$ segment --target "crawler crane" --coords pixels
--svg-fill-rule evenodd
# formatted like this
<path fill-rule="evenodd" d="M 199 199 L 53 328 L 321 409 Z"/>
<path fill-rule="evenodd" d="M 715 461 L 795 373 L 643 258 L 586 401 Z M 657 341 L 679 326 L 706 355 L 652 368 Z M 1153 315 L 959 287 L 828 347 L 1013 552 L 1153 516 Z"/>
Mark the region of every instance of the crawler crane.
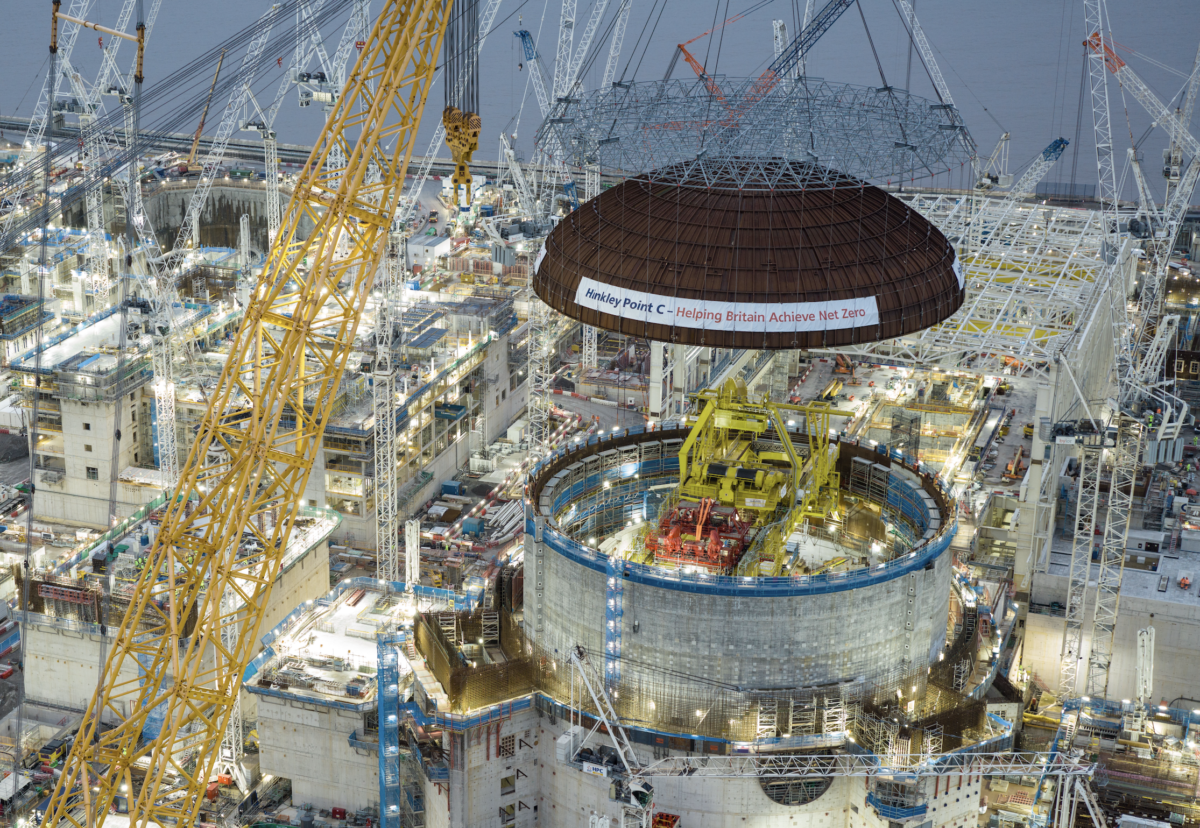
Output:
<path fill-rule="evenodd" d="M 453 0 L 391 0 L 384 8 L 295 187 L 292 201 L 183 469 L 176 497 L 171 498 L 136 594 L 118 630 L 103 675 L 46 810 L 45 826 L 101 826 L 118 794 L 128 796 L 131 825 L 195 825 L 244 670 L 254 651 L 272 585 L 276 578 L 378 265 L 383 256 Z M 245 558 L 237 556 L 243 537 L 252 537 L 265 553 Z M 301 221 L 314 227 L 305 240 L 300 237 Z M 342 166 L 328 165 L 330 157 L 345 159 Z"/>

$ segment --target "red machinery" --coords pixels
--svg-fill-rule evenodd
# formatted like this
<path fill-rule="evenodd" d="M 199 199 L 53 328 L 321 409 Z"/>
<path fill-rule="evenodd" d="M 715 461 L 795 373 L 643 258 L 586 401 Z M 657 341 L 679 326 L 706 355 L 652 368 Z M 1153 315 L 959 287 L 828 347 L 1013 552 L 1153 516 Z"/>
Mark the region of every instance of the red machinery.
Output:
<path fill-rule="evenodd" d="M 719 573 L 730 573 L 737 564 L 747 548 L 751 522 L 742 520 L 735 508 L 717 504 L 709 497 L 699 501 L 681 500 L 661 519 L 657 533 L 652 532 L 645 540 L 645 549 L 653 554 L 656 562 L 695 566 Z"/>

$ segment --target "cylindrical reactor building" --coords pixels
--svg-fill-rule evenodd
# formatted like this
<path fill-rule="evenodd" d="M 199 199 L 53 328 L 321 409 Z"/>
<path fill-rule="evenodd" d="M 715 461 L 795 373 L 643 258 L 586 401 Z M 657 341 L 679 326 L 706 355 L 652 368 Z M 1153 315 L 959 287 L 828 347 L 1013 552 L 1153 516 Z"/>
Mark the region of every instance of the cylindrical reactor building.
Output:
<path fill-rule="evenodd" d="M 949 547 L 954 531 L 950 501 L 934 479 L 868 447 L 843 443 L 838 464 L 845 489 L 861 502 L 873 502 L 888 520 L 897 545 L 878 559 L 854 557 L 864 546 L 856 540 L 824 541 L 827 554 L 844 561 L 839 571 L 781 577 L 724 576 L 605 554 L 615 535 L 636 531 L 640 522 L 653 517 L 653 495 L 677 475 L 679 450 L 687 431 L 669 430 L 615 436 L 569 449 L 544 462 L 531 479 L 526 561 L 533 588 L 526 591 L 526 630 L 544 654 L 560 658 L 578 645 L 604 662 L 606 679 L 626 717 L 664 729 L 736 739 L 753 738 L 750 720 L 757 696 L 779 697 L 815 709 L 881 701 L 905 703 L 923 693 L 930 670 L 939 665 L 946 639 L 952 573 Z M 704 710 L 720 710 L 710 722 Z"/>

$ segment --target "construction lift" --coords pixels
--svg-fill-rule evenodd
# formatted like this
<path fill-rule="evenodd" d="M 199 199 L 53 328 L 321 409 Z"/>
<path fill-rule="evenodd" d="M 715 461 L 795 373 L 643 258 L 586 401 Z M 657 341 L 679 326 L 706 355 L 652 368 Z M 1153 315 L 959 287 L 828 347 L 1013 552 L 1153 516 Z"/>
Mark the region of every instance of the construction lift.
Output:
<path fill-rule="evenodd" d="M 400 196 L 452 0 L 392 0 L 386 4 L 299 179 L 281 228 L 187 459 L 176 496 L 168 504 L 135 597 L 116 635 L 102 677 L 47 807 L 44 825 L 101 826 L 117 796 L 128 795 L 131 824 L 195 825 L 246 664 L 257 647 L 259 630 L 327 423 Z M 254 537 L 264 554 L 241 559 L 237 554 L 243 534 Z M 340 169 L 326 165 L 335 148 L 346 160 Z M 299 237 L 301 220 L 314 227 L 306 239 Z M 232 638 L 220 635 L 228 626 L 238 630 Z"/>

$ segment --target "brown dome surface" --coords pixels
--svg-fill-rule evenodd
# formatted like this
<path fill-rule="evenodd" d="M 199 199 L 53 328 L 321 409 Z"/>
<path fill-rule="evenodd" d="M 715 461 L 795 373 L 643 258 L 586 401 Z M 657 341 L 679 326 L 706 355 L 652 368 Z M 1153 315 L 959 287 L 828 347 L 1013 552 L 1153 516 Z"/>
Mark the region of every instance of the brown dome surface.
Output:
<path fill-rule="evenodd" d="M 775 159 L 729 159 L 719 163 L 693 162 L 670 167 L 615 185 L 564 218 L 548 237 L 534 276 L 535 293 L 553 309 L 595 327 L 656 340 L 722 347 L 780 349 L 841 346 L 893 338 L 925 329 L 950 316 L 963 304 L 964 286 L 953 248 L 939 230 L 912 208 L 880 189 L 859 180 L 809 164 Z"/>

